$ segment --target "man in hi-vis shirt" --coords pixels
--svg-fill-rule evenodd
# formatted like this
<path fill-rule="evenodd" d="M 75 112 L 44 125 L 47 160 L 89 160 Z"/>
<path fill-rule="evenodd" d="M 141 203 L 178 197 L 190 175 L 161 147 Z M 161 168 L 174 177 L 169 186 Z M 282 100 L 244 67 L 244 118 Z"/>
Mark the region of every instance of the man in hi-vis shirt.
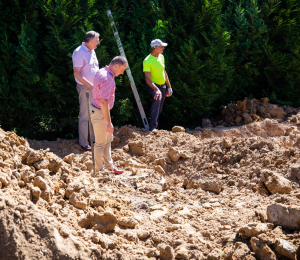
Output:
<path fill-rule="evenodd" d="M 163 42 L 159 39 L 155 39 L 150 44 L 152 49 L 151 53 L 144 59 L 143 64 L 143 69 L 148 90 L 153 99 L 150 114 L 150 129 L 153 133 L 157 133 L 157 131 L 159 120 L 159 115 L 161 114 L 165 97 L 171 96 L 173 92 L 168 77 L 167 73 L 165 69 L 165 65 L 164 56 L 162 55 L 164 48 L 168 44 Z M 169 89 L 166 91 L 166 87 Z"/>

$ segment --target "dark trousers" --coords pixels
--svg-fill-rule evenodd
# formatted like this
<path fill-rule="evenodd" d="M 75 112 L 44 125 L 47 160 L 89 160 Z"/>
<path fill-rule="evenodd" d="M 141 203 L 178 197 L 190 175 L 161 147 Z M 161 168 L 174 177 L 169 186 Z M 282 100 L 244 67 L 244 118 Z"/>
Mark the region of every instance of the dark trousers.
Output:
<path fill-rule="evenodd" d="M 155 92 L 151 87 L 147 85 L 148 92 L 149 92 L 153 99 L 153 101 L 150 112 L 150 131 L 154 129 L 155 127 L 157 130 L 159 121 L 159 115 L 161 114 L 164 102 L 166 95 L 166 85 L 160 85 L 153 83 L 159 88 L 160 92 L 161 90 L 162 96 L 160 100 L 157 99 L 156 101 L 154 98 Z"/>

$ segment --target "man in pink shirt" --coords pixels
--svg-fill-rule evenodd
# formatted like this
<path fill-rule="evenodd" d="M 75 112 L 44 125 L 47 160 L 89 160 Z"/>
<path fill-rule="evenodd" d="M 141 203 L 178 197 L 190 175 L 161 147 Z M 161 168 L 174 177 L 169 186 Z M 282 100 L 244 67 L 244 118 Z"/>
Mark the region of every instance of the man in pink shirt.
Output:
<path fill-rule="evenodd" d="M 113 139 L 113 131 L 114 129 L 111 120 L 110 111 L 114 105 L 115 95 L 115 77 L 119 75 L 123 74 L 127 66 L 127 59 L 121 56 L 118 56 L 113 59 L 109 65 L 101 69 L 96 73 L 94 81 L 92 105 L 90 107 L 91 115 L 91 119 L 94 130 L 95 138 L 95 145 L 94 150 L 96 171 L 103 171 L 103 161 L 104 159 L 105 168 L 110 171 L 112 171 L 116 174 L 120 174 L 124 172 L 124 170 L 119 170 L 114 167 L 113 162 L 111 156 L 111 143 Z"/>
<path fill-rule="evenodd" d="M 99 44 L 99 33 L 92 31 L 88 31 L 85 36 L 85 41 L 79 46 L 75 50 L 72 56 L 74 73 L 75 80 L 77 84 L 77 91 L 79 95 L 79 101 L 80 107 L 78 127 L 79 135 L 79 143 L 85 151 L 90 151 L 91 149 L 88 142 L 88 105 L 86 99 L 86 92 L 89 91 L 90 93 L 90 104 L 92 98 L 93 86 L 94 78 L 96 73 L 99 69 L 98 61 L 94 49 L 96 49 Z"/>

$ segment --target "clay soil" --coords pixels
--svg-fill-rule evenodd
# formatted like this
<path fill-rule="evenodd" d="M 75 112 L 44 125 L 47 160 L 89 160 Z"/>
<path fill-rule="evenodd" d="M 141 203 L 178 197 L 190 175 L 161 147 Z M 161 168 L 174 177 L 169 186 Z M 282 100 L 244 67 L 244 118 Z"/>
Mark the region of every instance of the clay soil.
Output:
<path fill-rule="evenodd" d="M 92 154 L 81 150 L 77 140 L 58 140 L 53 142 L 28 140 L 0 129 L 0 259 L 103 259 L 107 260 L 158 259 L 201 259 L 205 260 L 226 259 L 240 260 L 261 259 L 300 259 L 300 136 L 299 109 L 295 114 L 279 118 L 272 116 L 268 118 L 252 116 L 252 122 L 243 125 L 243 120 L 249 120 L 250 111 L 246 116 L 232 111 L 231 116 L 237 126 L 217 126 L 188 131 L 178 126 L 171 131 L 160 130 L 155 134 L 129 125 L 115 128 L 112 155 L 116 167 L 126 169 L 124 174 L 116 176 L 107 171 L 93 174 Z"/>

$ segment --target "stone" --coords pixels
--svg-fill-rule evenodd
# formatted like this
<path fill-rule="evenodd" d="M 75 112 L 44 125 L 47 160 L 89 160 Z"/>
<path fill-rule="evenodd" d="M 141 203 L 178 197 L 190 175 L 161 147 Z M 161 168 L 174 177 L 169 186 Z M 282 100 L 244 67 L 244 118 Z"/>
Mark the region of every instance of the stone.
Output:
<path fill-rule="evenodd" d="M 16 207 L 16 211 L 17 209 L 18 211 L 23 213 L 26 212 L 27 212 L 28 208 L 27 206 L 23 205 L 19 205 Z"/>
<path fill-rule="evenodd" d="M 60 230 L 59 230 L 61 235 L 65 237 L 68 237 L 70 234 L 70 229 L 65 225 L 61 225 Z"/>
<path fill-rule="evenodd" d="M 175 258 L 175 256 L 173 248 L 170 246 L 162 243 L 157 246 L 157 247 L 160 253 L 160 255 L 159 255 L 161 260 L 174 260 Z"/>
<path fill-rule="evenodd" d="M 28 169 L 27 169 L 21 172 L 21 180 L 25 182 L 26 183 L 30 182 L 35 176 L 35 174 L 30 168 Z"/>
<path fill-rule="evenodd" d="M 147 257 L 151 258 L 152 260 L 152 258 L 156 259 L 160 256 L 160 252 L 155 248 L 149 248 L 146 252 Z"/>
<path fill-rule="evenodd" d="M 268 170 L 262 170 L 261 173 L 261 180 L 265 185 L 270 192 L 274 194 L 274 193 L 278 193 L 281 194 L 290 193 L 293 189 L 290 181 L 283 177 L 278 174 Z"/>
<path fill-rule="evenodd" d="M 156 171 L 162 174 L 163 175 L 165 175 L 165 172 L 163 168 L 161 167 L 163 166 L 157 165 L 155 167 L 155 171 Z"/>
<path fill-rule="evenodd" d="M 144 239 L 150 236 L 150 232 L 146 230 L 137 230 L 137 237 L 140 239 Z"/>
<path fill-rule="evenodd" d="M 175 254 L 176 259 L 189 259 L 189 252 L 187 248 L 183 246 L 179 246 L 177 249 L 176 247 Z"/>
<path fill-rule="evenodd" d="M 32 187 L 31 191 L 33 196 L 37 198 L 39 198 L 41 195 L 41 191 L 39 187 Z"/>
<path fill-rule="evenodd" d="M 276 225 L 281 226 L 284 228 L 294 230 L 299 230 L 300 228 L 300 206 L 293 205 L 289 205 L 277 204 L 278 203 L 270 205 L 267 208 L 267 213 L 268 221 Z"/>
<path fill-rule="evenodd" d="M 96 231 L 95 231 L 92 238 L 93 242 L 98 243 L 99 243 L 100 237 L 100 233 Z"/>
<path fill-rule="evenodd" d="M 247 244 L 240 242 L 236 242 L 234 246 L 233 252 L 232 257 L 231 255 L 232 260 L 244 260 L 246 256 L 247 256 L 251 255 L 251 251 L 247 245 Z"/>
<path fill-rule="evenodd" d="M 159 165 L 165 170 L 166 166 L 166 158 L 159 158 L 154 160 L 154 165 L 156 165 L 154 166 Z"/>
<path fill-rule="evenodd" d="M 278 174 L 268 170 L 262 170 L 261 173 L 261 180 L 266 186 L 268 190 L 272 193 L 278 193 L 282 194 L 286 193 L 290 193 L 293 189 L 289 180 L 283 177 Z"/>
<path fill-rule="evenodd" d="M 117 222 L 118 224 L 118 225 L 129 228 L 134 228 L 138 223 L 139 222 L 135 219 L 131 217 L 122 217 L 120 218 L 119 218 Z"/>
<path fill-rule="evenodd" d="M 62 164 L 63 160 L 62 161 L 59 157 L 52 153 L 47 153 L 48 157 L 49 164 L 48 162 L 47 168 L 51 171 L 49 172 L 54 172 L 54 173 L 58 172 L 58 171 Z"/>
<path fill-rule="evenodd" d="M 171 146 L 167 155 L 170 157 L 173 162 L 177 162 L 180 158 L 181 157 L 180 152 L 175 149 L 172 147 Z"/>
<path fill-rule="evenodd" d="M 130 149 L 128 145 L 128 144 L 124 146 L 123 145 L 123 149 L 125 152 L 129 152 L 129 148 Z"/>
<path fill-rule="evenodd" d="M 180 154 L 181 158 L 188 159 L 192 157 L 188 152 L 184 151 L 180 152 Z"/>
<path fill-rule="evenodd" d="M 99 241 L 98 241 L 100 244 L 102 248 L 107 249 L 111 249 L 113 250 L 116 246 L 116 242 L 109 237 L 109 236 L 105 234 L 101 234 L 101 235 L 97 232 L 98 233 L 98 237 Z M 95 234 L 94 235 L 95 237 Z"/>
<path fill-rule="evenodd" d="M 46 182 L 42 177 L 38 176 L 34 178 L 34 182 L 33 184 L 41 189 L 46 190 L 47 188 L 47 184 Z"/>
<path fill-rule="evenodd" d="M 245 226 L 241 227 L 237 232 L 242 235 L 246 237 L 252 237 L 257 236 L 260 234 L 265 233 L 271 230 L 274 225 L 273 224 L 265 223 L 250 223 Z"/>
<path fill-rule="evenodd" d="M 128 150 L 132 153 L 138 155 L 143 155 L 144 153 L 144 147 L 143 147 L 144 145 L 142 141 L 138 141 L 132 142 L 134 141 L 130 142 L 129 141 L 128 145 L 130 149 Z"/>
<path fill-rule="evenodd" d="M 199 182 L 199 187 L 204 190 L 216 192 L 218 194 L 220 193 L 224 184 L 222 181 L 216 180 L 207 180 L 209 181 Z"/>
<path fill-rule="evenodd" d="M 42 170 L 38 170 L 36 173 L 37 176 L 41 176 L 42 178 L 46 178 L 44 177 L 49 176 L 50 171 L 47 169 L 40 169 Z"/>
<path fill-rule="evenodd" d="M 258 258 L 262 260 L 276 260 L 276 256 L 275 254 L 266 243 L 262 242 L 256 237 L 252 237 L 250 241 L 253 250 Z"/>
<path fill-rule="evenodd" d="M 294 260 L 296 260 L 296 251 L 292 243 L 286 240 L 282 239 L 277 239 L 275 243 L 275 251 L 276 251 L 280 254 L 287 257 L 288 258 Z"/>
<path fill-rule="evenodd" d="M 172 128 L 172 132 L 185 132 L 185 128 L 180 126 L 175 126 Z"/>
<path fill-rule="evenodd" d="M 1 182 L 4 186 L 8 186 L 11 180 L 9 176 L 8 175 L 4 173 L 0 173 L 0 184 Z"/>
<path fill-rule="evenodd" d="M 136 233 L 129 231 L 127 231 L 123 233 L 124 239 L 125 237 L 128 241 L 132 241 L 136 243 L 139 241 L 139 240 L 136 234 Z"/>
<path fill-rule="evenodd" d="M 229 141 L 231 140 L 229 140 L 225 138 L 224 138 L 222 142 L 222 144 L 223 148 L 230 149 L 232 146 L 231 142 Z"/>
<path fill-rule="evenodd" d="M 75 192 L 70 196 L 69 200 L 72 205 L 80 209 L 81 209 L 85 210 L 87 207 L 87 202 L 85 198 L 84 198 L 82 194 Z"/>
<path fill-rule="evenodd" d="M 53 195 L 51 191 L 49 190 L 42 190 L 41 192 L 41 196 L 40 197 L 46 201 L 49 202 L 51 200 L 51 196 Z"/>
<path fill-rule="evenodd" d="M 101 213 L 100 213 L 96 211 L 91 211 L 85 216 L 84 216 L 79 220 L 78 225 L 83 228 L 96 230 L 102 233 L 106 233 L 114 231 L 115 227 L 117 223 L 117 219 L 115 215 L 112 213 L 108 211 Z"/>
<path fill-rule="evenodd" d="M 71 198 L 69 197 L 71 196 L 73 192 L 78 192 L 85 187 L 84 186 L 82 183 L 78 182 L 73 182 L 69 184 L 66 190 L 65 194 L 67 198 Z"/>

